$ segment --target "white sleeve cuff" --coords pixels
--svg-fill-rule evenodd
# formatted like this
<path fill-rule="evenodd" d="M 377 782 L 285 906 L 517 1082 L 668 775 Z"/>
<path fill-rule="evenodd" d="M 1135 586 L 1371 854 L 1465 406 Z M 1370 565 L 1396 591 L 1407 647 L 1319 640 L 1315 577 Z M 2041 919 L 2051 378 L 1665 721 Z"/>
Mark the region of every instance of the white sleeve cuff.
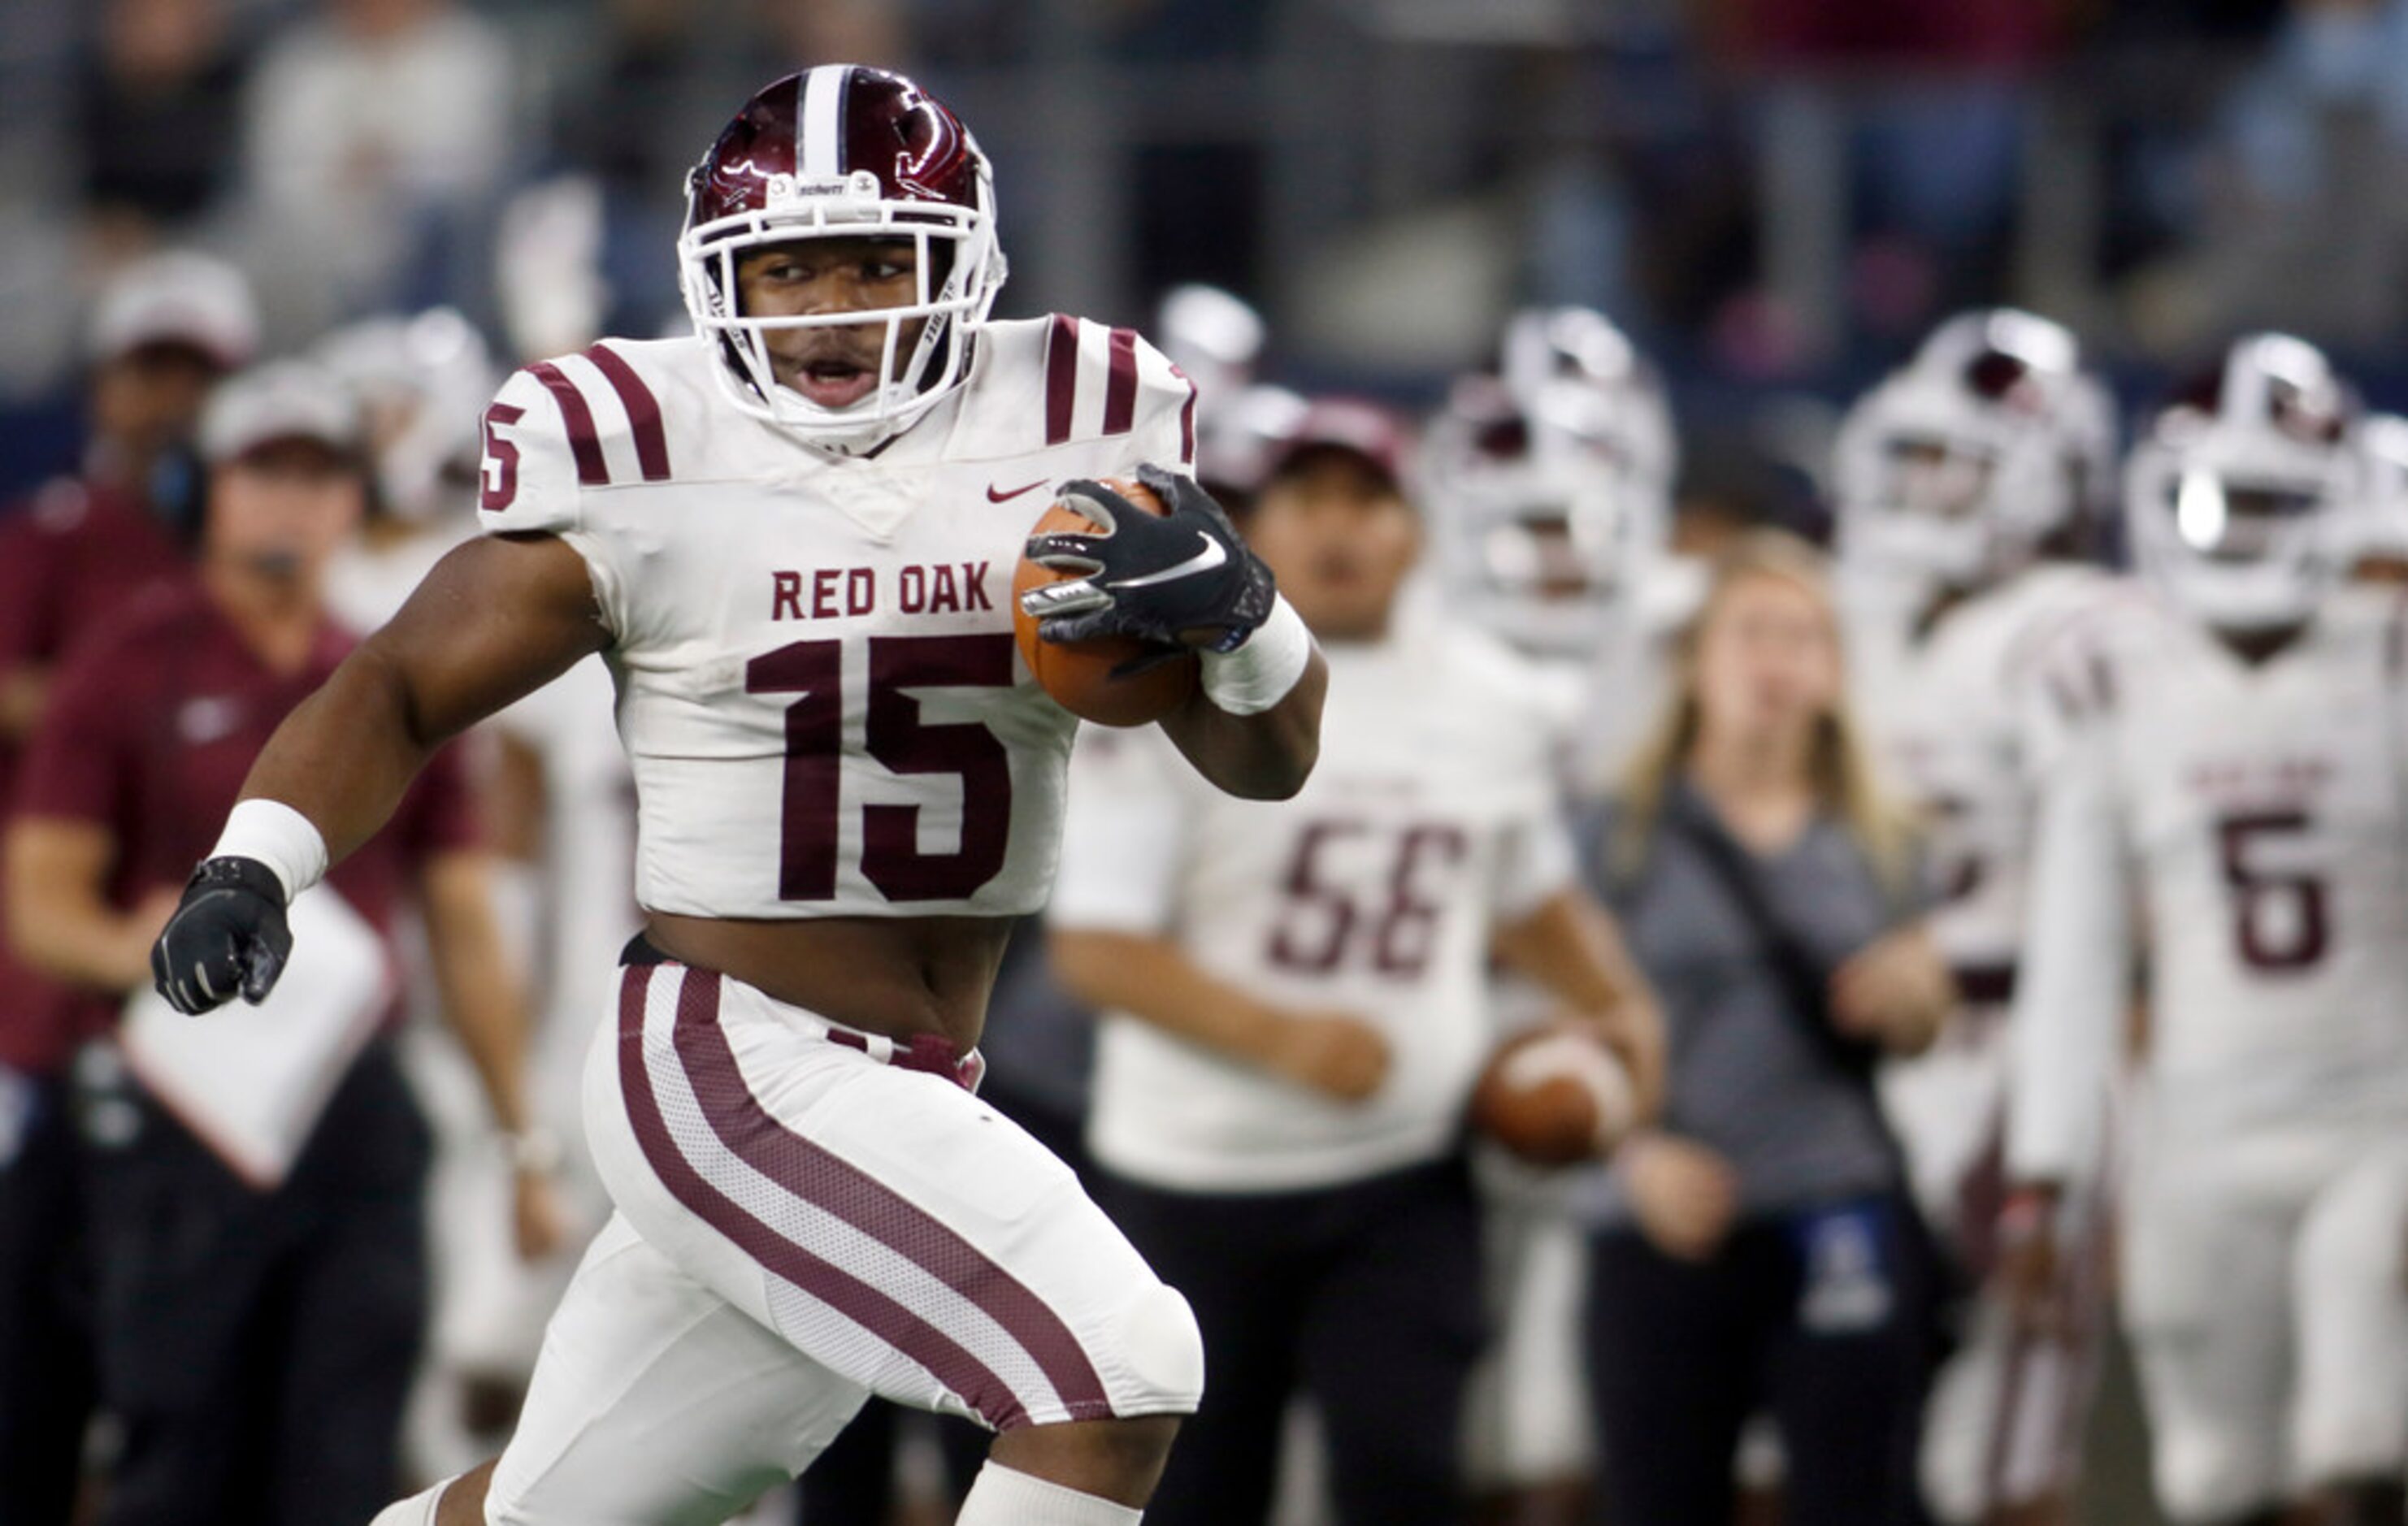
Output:
<path fill-rule="evenodd" d="M 1312 637 L 1302 620 L 1283 597 L 1276 595 L 1272 611 L 1240 646 L 1228 653 L 1200 652 L 1201 680 L 1207 697 L 1215 706 L 1234 715 L 1250 716 L 1267 711 L 1278 705 L 1299 681 L 1309 663 L 1313 646 Z"/>
<path fill-rule="evenodd" d="M 283 885 L 287 903 L 322 879 L 328 866 L 328 850 L 320 831 L 305 815 L 282 802 L 256 797 L 236 803 L 209 857 L 239 856 L 264 863 Z"/>

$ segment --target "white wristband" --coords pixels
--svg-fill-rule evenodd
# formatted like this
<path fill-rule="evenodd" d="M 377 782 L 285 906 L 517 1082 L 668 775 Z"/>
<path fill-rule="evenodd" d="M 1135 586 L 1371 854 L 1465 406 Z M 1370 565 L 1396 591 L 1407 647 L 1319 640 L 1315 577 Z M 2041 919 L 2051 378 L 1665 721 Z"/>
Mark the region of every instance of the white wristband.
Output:
<path fill-rule="evenodd" d="M 276 875 L 285 890 L 287 903 L 322 878 L 328 865 L 328 850 L 320 831 L 305 815 L 281 802 L 256 797 L 236 803 L 209 857 L 240 856 L 262 862 Z"/>
<path fill-rule="evenodd" d="M 1215 706 L 1234 715 L 1251 716 L 1275 707 L 1297 683 L 1307 667 L 1314 645 L 1306 625 L 1283 596 L 1275 595 L 1272 611 L 1240 646 L 1228 653 L 1200 652 L 1201 680 L 1206 696 Z"/>

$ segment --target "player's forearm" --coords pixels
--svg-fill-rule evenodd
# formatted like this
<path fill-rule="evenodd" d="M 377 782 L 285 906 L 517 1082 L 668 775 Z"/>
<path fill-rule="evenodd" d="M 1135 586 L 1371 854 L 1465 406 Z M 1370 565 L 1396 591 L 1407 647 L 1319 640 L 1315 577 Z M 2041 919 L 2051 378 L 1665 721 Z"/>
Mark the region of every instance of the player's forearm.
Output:
<path fill-rule="evenodd" d="M 1317 761 L 1322 707 L 1327 685 L 1326 664 L 1316 649 L 1292 689 L 1274 706 L 1254 715 L 1239 715 L 1221 708 L 1200 691 L 1161 724 L 1200 775 L 1225 792 L 1243 799 L 1280 800 L 1291 798 L 1302 788 Z"/>
<path fill-rule="evenodd" d="M 523 1093 L 523 1071 L 530 1025 L 522 983 L 510 966 L 494 911 L 487 863 L 480 853 L 446 853 L 428 865 L 423 879 L 423 897 L 430 954 L 445 1017 L 477 1072 L 496 1126 L 508 1134 L 522 1134 L 530 1122 Z"/>
<path fill-rule="evenodd" d="M 89 847 L 84 839 L 100 835 L 94 828 L 64 825 L 37 818 L 22 820 L 8 834 L 6 850 L 7 932 L 10 948 L 29 967 L 56 980 L 114 994 L 135 989 L 149 980 L 148 948 L 158 919 L 119 911 L 104 895 L 104 877 L 111 850 L 105 842 Z"/>
<path fill-rule="evenodd" d="M 1573 1013 L 1593 1023 L 1633 1077 L 1644 1116 L 1652 1116 L 1660 1102 L 1665 1042 L 1660 1013 L 1646 979 L 1627 952 L 1610 912 L 1587 896 L 1570 889 L 1551 897 L 1528 916 L 1494 930 L 1490 952 L 1500 964 L 1538 983 Z"/>
<path fill-rule="evenodd" d="M 364 648 L 346 660 L 326 683 L 290 713 L 256 759 L 239 798 L 280 801 L 308 818 L 324 840 L 329 862 L 338 862 L 383 827 L 443 736 L 429 734 L 399 673 L 371 648 Z"/>
<path fill-rule="evenodd" d="M 2094 782 L 2076 777 L 2062 780 L 2042 795 L 2037 818 L 2026 941 L 2009 1039 L 2010 1066 L 2008 1150 L 2010 1175 L 2021 1181 L 2063 1181 L 2076 1174 L 2091 1148 L 2113 1067 L 2129 974 L 2129 914 L 2114 816 Z"/>
<path fill-rule="evenodd" d="M 8 917 L 11 946 L 25 964 L 40 974 L 67 984 L 119 995 L 148 981 L 147 950 L 157 928 L 117 912 L 95 896 L 79 896 L 35 903 L 12 897 Z"/>
<path fill-rule="evenodd" d="M 1262 1063 L 1274 1046 L 1282 1014 L 1240 990 L 1202 971 L 1168 940 L 1138 934 L 1058 929 L 1050 932 L 1048 945 L 1054 975 L 1070 993 L 1095 1009 L 1128 1016 L 1168 1034 L 1254 1064 Z"/>
<path fill-rule="evenodd" d="M 35 734 L 46 707 L 52 673 L 46 664 L 24 663 L 0 673 L 0 739 L 13 745 L 22 746 Z"/>

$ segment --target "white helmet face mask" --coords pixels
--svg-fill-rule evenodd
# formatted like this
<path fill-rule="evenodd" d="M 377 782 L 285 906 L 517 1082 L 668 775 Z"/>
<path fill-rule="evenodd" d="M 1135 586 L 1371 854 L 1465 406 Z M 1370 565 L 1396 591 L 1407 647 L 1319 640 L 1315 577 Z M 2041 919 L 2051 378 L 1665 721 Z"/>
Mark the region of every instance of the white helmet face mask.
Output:
<path fill-rule="evenodd" d="M 1628 435 L 1575 434 L 1560 425 L 1567 406 L 1549 408 L 1554 418 L 1512 412 L 1484 418 L 1478 406 L 1454 408 L 1434 421 L 1426 448 L 1423 495 L 1439 541 L 1438 563 L 1454 603 L 1466 615 L 1529 652 L 1562 658 L 1593 657 L 1630 609 L 1640 586 L 1664 550 L 1670 529 L 1670 478 L 1643 442 Z"/>
<path fill-rule="evenodd" d="M 361 397 L 368 426 L 382 508 L 398 519 L 424 522 L 470 506 L 474 493 L 468 491 L 482 447 L 478 424 L 485 402 L 498 382 L 484 338 L 462 314 L 445 307 L 411 316 L 369 319 L 335 332 L 317 347 L 316 357 Z"/>
<path fill-rule="evenodd" d="M 2011 570 L 2100 492 L 2113 451 L 2113 410 L 2104 389 L 2078 370 L 2075 340 L 2058 324 L 2008 308 L 1963 314 L 1936 329 L 1912 362 L 1860 399 L 1842 424 L 1833 462 L 1841 555 L 1858 569 L 1931 591 L 1975 588 Z"/>
<path fill-rule="evenodd" d="M 2347 403 L 2319 353 L 2298 340 L 2267 335 L 2236 344 L 2225 370 L 2216 412 L 2178 406 L 2164 414 L 2127 466 L 2127 506 L 2134 549 L 2142 568 L 2176 604 L 2211 628 L 2237 633 L 2278 629 L 2309 620 L 2338 576 L 2344 516 L 2358 496 L 2364 470 L 2357 441 L 2347 431 Z"/>
<path fill-rule="evenodd" d="M 986 160 L 957 119 L 906 80 L 879 71 L 841 64 L 815 68 L 756 95 L 689 180 L 687 225 L 678 246 L 682 292 L 697 333 L 721 345 L 723 389 L 738 408 L 831 450 L 867 449 L 910 424 L 967 378 L 973 333 L 984 322 L 1007 273 L 996 237 L 991 178 Z M 879 240 L 910 250 L 915 278 L 911 300 L 892 307 L 773 316 L 744 312 L 738 274 L 745 257 L 781 246 L 836 240 Z M 779 381 L 771 353 L 772 335 L 810 329 L 876 333 L 875 384 L 864 396 L 838 406 L 824 406 Z M 900 194 L 868 167 L 845 168 L 849 113 L 870 112 L 873 128 L 911 118 L 936 144 L 923 153 L 956 184 L 950 194 Z M 793 163 L 795 170 L 761 170 L 763 164 Z"/>

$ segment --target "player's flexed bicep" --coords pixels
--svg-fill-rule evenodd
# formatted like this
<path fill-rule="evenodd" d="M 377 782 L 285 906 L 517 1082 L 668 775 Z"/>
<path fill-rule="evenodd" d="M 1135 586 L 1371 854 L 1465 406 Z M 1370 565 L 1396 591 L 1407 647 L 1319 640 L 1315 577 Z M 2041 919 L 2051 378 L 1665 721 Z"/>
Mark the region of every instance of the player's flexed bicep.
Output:
<path fill-rule="evenodd" d="M 609 642 L 597 575 L 563 535 L 575 533 L 574 484 L 552 478 L 572 452 L 546 449 L 540 431 L 496 442 L 494 420 L 510 396 L 508 387 L 488 421 L 487 497 L 507 481 L 524 524 L 488 523 L 497 533 L 459 547 L 442 560 L 390 623 L 368 638 L 279 729 L 255 763 L 215 852 L 199 866 L 176 914 L 152 949 L 153 976 L 163 994 L 185 1011 L 204 1011 L 237 994 L 259 1002 L 274 984 L 289 948 L 283 906 L 385 823 L 419 769 L 440 743 L 549 681 Z"/>

